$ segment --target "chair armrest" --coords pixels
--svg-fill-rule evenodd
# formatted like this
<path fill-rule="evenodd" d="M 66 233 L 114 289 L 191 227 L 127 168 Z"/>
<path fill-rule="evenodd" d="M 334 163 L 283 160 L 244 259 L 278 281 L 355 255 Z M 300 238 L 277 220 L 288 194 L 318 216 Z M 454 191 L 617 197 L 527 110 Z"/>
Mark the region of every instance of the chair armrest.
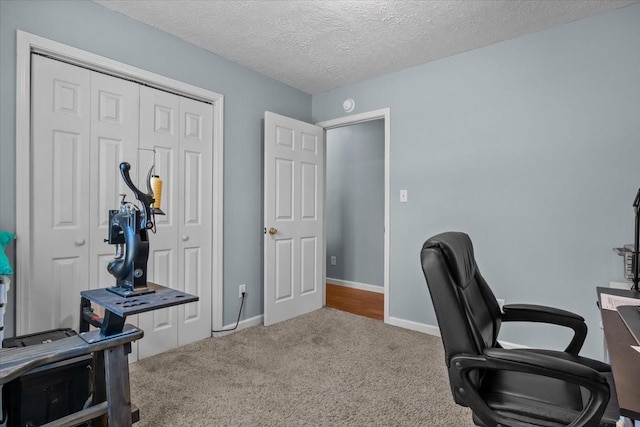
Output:
<path fill-rule="evenodd" d="M 498 364 L 505 363 L 521 364 L 526 365 L 531 369 L 536 370 L 541 375 L 552 377 L 572 382 L 580 381 L 607 384 L 606 380 L 599 372 L 592 368 L 582 364 L 548 355 L 532 352 L 522 349 L 509 349 L 489 348 L 484 351 L 485 356 L 489 362 L 493 362 Z"/>
<path fill-rule="evenodd" d="M 477 370 L 502 370 L 524 372 L 531 374 L 555 378 L 584 387 L 590 392 L 591 396 L 587 404 L 569 426 L 573 427 L 584 426 L 598 426 L 609 400 L 610 392 L 606 378 L 594 369 L 574 362 L 520 349 L 506 349 L 493 348 L 485 350 L 482 356 L 476 355 L 458 355 L 452 358 L 451 363 L 450 374 L 455 382 L 454 389 L 479 418 L 487 425 L 508 425 L 512 427 L 524 427 L 530 425 L 504 416 L 495 412 L 486 404 L 469 378 L 470 374 Z"/>
<path fill-rule="evenodd" d="M 582 347 L 587 334 L 587 326 L 583 317 L 568 311 L 546 306 L 527 304 L 510 304 L 503 306 L 503 312 L 502 321 L 517 321 L 545 323 L 562 326 L 570 328 L 574 331 L 574 335 L 565 350 L 568 353 L 577 355 Z"/>

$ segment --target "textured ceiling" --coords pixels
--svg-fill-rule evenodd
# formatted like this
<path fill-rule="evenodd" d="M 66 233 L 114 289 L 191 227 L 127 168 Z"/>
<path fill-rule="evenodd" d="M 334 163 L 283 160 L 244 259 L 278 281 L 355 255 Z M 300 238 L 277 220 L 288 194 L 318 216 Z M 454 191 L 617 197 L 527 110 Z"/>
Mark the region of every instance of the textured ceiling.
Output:
<path fill-rule="evenodd" d="M 93 0 L 99 4 L 124 14 L 247 67 L 311 94 L 318 94 L 341 86 L 563 24 L 634 3 L 640 0 L 475 0 L 397 1 L 363 0 L 356 1 L 320 0 L 294 1 L 266 0 L 234 1 L 206 0 Z"/>

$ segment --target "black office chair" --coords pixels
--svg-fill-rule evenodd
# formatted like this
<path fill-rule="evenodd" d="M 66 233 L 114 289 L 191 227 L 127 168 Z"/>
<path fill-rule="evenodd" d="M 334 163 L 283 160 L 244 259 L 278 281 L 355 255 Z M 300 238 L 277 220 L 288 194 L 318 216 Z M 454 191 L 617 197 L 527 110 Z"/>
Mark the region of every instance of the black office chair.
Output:
<path fill-rule="evenodd" d="M 476 425 L 485 427 L 502 426 L 518 427 L 545 426 L 614 426 L 619 415 L 609 365 L 577 355 L 588 332 L 583 317 L 566 311 L 543 306 L 523 304 L 504 305 L 502 312 L 493 293 L 481 275 L 475 262 L 472 244 L 468 235 L 458 232 L 446 232 L 427 239 L 421 251 L 422 267 L 429 289 L 441 333 L 452 393 L 456 404 L 471 408 Z M 572 328 L 575 334 L 565 351 L 537 349 L 503 349 L 497 340 L 502 321 L 525 321 L 549 323 Z"/>

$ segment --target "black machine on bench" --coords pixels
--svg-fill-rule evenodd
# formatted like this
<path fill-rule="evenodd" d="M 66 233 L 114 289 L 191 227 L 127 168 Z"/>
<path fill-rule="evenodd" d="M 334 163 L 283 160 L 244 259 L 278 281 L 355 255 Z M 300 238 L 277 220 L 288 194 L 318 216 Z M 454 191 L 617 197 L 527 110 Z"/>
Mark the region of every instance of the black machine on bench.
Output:
<path fill-rule="evenodd" d="M 147 265 L 149 253 L 149 231 L 155 232 L 155 215 L 165 215 L 160 208 L 162 182 L 158 176 L 153 174 L 153 166 L 149 171 L 147 177 L 147 193 L 143 192 L 134 185 L 130 176 L 130 163 L 122 162 L 119 167 L 122 178 L 140 203 L 141 207 L 126 201 L 123 193 L 119 209 L 109 211 L 109 237 L 104 241 L 116 246 L 115 258 L 107 264 L 107 269 L 116 279 L 116 285 L 112 287 L 81 291 L 81 315 L 80 328 L 81 336 L 89 333 L 89 325 L 99 328 L 101 333 L 90 338 L 91 342 L 108 338 L 118 334 L 127 333 L 123 329 L 126 316 L 199 300 L 197 296 L 192 295 L 147 281 Z M 105 316 L 101 320 L 95 315 L 91 306 L 92 302 L 105 308 Z"/>
<path fill-rule="evenodd" d="M 116 278 L 116 285 L 108 288 L 86 290 L 81 293 L 79 334 L 48 343 L 37 344 L 27 347 L 0 349 L 0 386 L 15 381 L 36 368 L 47 373 L 49 378 L 56 375 L 51 368 L 55 363 L 64 363 L 72 358 L 92 354 L 94 377 L 91 398 L 86 404 L 80 403 L 84 409 L 59 418 L 51 425 L 77 425 L 92 419 L 99 419 L 99 425 L 105 425 L 129 427 L 138 419 L 138 411 L 131 406 L 127 355 L 131 352 L 131 342 L 142 338 L 144 333 L 141 329 L 125 323 L 126 316 L 197 301 L 199 297 L 178 290 L 147 282 L 147 264 L 149 253 L 148 230 L 155 232 L 155 214 L 163 214 L 159 208 L 160 202 L 161 180 L 150 171 L 147 177 L 147 193 L 143 193 L 132 183 L 129 173 L 131 166 L 124 161 L 119 167 L 123 180 L 141 204 L 140 208 L 122 198 L 119 209 L 109 211 L 109 236 L 105 241 L 116 246 L 115 256 L 106 269 Z M 20 412 L 28 414 L 47 409 L 33 407 L 34 403 L 22 398 L 16 398 L 8 413 L 9 425 L 18 425 Z M 92 303 L 103 307 L 105 312 L 103 319 L 94 313 Z M 66 398 L 61 394 L 51 397 L 51 405 L 59 405 L 59 400 Z M 89 330 L 92 325 L 98 330 Z M 42 389 L 42 384 L 35 384 Z"/>
<path fill-rule="evenodd" d="M 155 234 L 155 214 L 165 215 L 155 203 L 160 198 L 161 182 L 157 176 L 152 175 L 153 167 L 149 170 L 147 178 L 147 194 L 140 191 L 131 180 L 129 172 L 131 167 L 129 163 L 121 162 L 119 168 L 123 179 L 126 184 L 133 192 L 136 198 L 142 205 L 142 210 L 125 200 L 126 195 L 122 194 L 119 210 L 109 210 L 109 236 L 105 241 L 116 246 L 115 258 L 108 264 L 107 269 L 116 279 L 116 286 L 108 289 L 110 291 L 124 297 L 130 297 L 155 292 L 147 284 L 147 266 L 149 251 L 148 231 L 152 230 Z M 157 191 L 155 195 L 152 186 L 152 181 L 155 177 Z"/>

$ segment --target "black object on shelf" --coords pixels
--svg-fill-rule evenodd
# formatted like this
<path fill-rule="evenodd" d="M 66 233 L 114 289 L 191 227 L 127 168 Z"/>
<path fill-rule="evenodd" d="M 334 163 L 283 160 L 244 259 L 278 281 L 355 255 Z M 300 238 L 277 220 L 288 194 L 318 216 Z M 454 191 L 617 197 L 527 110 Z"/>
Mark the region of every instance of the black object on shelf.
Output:
<path fill-rule="evenodd" d="M 7 427 L 39 426 L 81 410 L 90 393 L 90 382 L 93 357 L 89 354 L 39 367 L 4 385 L 3 390 L 3 408 L 8 412 Z M 5 339 L 3 343 L 3 348 L 23 347 L 60 340 L 77 334 L 71 329 L 57 329 L 48 331 Z"/>
<path fill-rule="evenodd" d="M 3 341 L 2 348 L 8 348 L 23 347 L 50 342 L 77 335 L 75 331 L 70 328 L 65 328 L 61 329 L 56 329 L 12 338 L 8 338 Z"/>
<path fill-rule="evenodd" d="M 636 292 L 640 291 L 639 285 L 640 279 L 640 188 L 634 200 L 633 205 L 635 212 L 635 224 L 634 247 L 634 252 L 632 256 L 633 280 L 632 278 L 633 284 L 632 290 L 636 291 Z"/>

